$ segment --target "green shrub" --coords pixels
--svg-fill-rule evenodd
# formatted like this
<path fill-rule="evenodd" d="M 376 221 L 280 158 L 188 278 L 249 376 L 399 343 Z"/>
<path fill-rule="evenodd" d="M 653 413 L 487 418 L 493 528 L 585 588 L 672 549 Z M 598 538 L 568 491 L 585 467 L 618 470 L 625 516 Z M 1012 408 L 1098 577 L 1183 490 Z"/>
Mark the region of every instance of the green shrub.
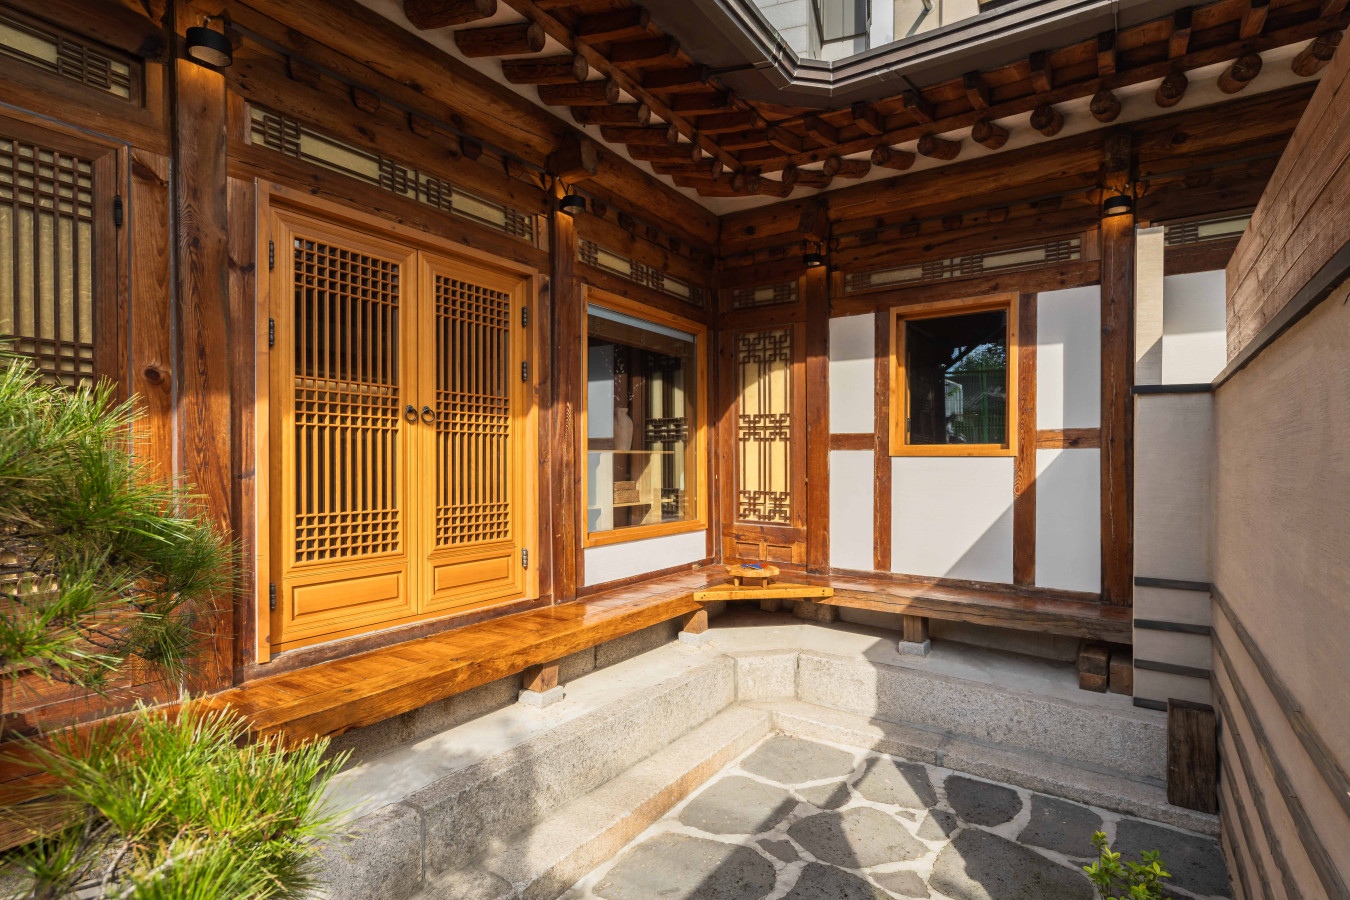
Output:
<path fill-rule="evenodd" d="M 1099 831 L 1093 834 L 1092 843 L 1098 854 L 1098 860 L 1091 865 L 1082 867 L 1094 884 L 1101 900 L 1162 900 L 1161 880 L 1171 875 L 1164 868 L 1158 851 L 1143 851 L 1141 863 L 1122 861 L 1122 854 L 1111 851 L 1105 834 Z"/>

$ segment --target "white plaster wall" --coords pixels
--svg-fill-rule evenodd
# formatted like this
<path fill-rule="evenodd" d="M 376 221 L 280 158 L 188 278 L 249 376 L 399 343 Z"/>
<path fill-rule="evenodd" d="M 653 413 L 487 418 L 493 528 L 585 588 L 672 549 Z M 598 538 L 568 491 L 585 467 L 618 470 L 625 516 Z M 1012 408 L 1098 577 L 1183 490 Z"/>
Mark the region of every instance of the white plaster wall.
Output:
<path fill-rule="evenodd" d="M 584 552 L 584 584 L 588 586 L 648 573 L 680 565 L 695 563 L 707 558 L 706 531 L 699 531 L 587 548 Z"/>
<path fill-rule="evenodd" d="M 1204 582 L 1210 581 L 1211 480 L 1214 451 L 1214 416 L 1212 395 L 1207 393 L 1137 396 L 1135 408 L 1135 475 L 1134 569 L 1137 576 Z"/>
<path fill-rule="evenodd" d="M 1100 286 L 1088 287 L 1040 293 L 1038 297 L 1037 338 L 1037 428 L 1051 430 L 1100 427 Z"/>
<path fill-rule="evenodd" d="M 829 416 L 831 433 L 869 433 L 874 430 L 876 385 L 875 376 L 875 319 L 871 314 L 830 319 L 829 351 Z"/>
<path fill-rule="evenodd" d="M 1225 316 L 1226 274 L 1223 270 L 1166 276 L 1163 281 L 1162 379 L 1168 384 L 1207 383 L 1213 380 L 1225 366 L 1227 357 Z"/>
<path fill-rule="evenodd" d="M 875 483 L 872 451 L 836 450 L 829 453 L 830 477 L 830 567 L 862 570 L 873 570 L 874 517 L 873 508 Z"/>
<path fill-rule="evenodd" d="M 1012 582 L 1012 513 L 1014 460 L 1010 457 L 898 457 L 893 459 L 892 498 L 892 571 L 898 573 L 1008 583 Z"/>
<path fill-rule="evenodd" d="M 1042 449 L 1037 451 L 1036 504 L 1036 585 L 1045 587 L 1079 591 L 1096 592 L 1101 589 L 1100 506 L 1100 451 L 1096 449 Z"/>

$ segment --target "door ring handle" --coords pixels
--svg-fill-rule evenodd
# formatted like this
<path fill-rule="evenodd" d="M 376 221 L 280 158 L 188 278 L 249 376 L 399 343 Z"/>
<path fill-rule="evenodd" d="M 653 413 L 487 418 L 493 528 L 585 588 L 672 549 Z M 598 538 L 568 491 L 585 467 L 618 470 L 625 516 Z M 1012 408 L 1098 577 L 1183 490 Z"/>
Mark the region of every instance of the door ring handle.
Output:
<path fill-rule="evenodd" d="M 421 412 L 422 421 L 427 424 L 431 424 L 434 423 L 436 417 L 434 411 L 428 406 L 424 405 Z"/>
<path fill-rule="evenodd" d="M 416 408 L 409 403 L 405 408 L 404 414 L 405 420 L 411 424 L 417 424 L 418 414 Z"/>

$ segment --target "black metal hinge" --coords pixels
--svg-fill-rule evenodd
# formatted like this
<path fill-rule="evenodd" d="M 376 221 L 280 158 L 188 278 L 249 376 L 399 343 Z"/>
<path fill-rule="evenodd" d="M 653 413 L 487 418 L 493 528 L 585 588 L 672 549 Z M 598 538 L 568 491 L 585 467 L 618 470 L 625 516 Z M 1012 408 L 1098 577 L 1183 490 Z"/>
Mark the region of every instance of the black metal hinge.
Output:
<path fill-rule="evenodd" d="M 124 206 L 122 196 L 119 194 L 114 196 L 113 205 L 113 219 L 115 227 L 122 227 L 124 219 Z"/>
<path fill-rule="evenodd" d="M 528 382 L 529 378 L 529 364 L 527 360 L 521 364 L 521 380 L 524 382 Z"/>
<path fill-rule="evenodd" d="M 269 611 L 276 611 L 276 587 L 275 583 L 269 583 Z"/>
<path fill-rule="evenodd" d="M 521 548 L 521 564 L 523 569 L 528 569 L 529 561 L 528 563 L 529 553 L 528 548 Z"/>
<path fill-rule="evenodd" d="M 522 327 L 528 327 L 529 321 L 529 307 L 521 307 L 521 323 Z"/>
<path fill-rule="evenodd" d="M 274 270 L 275 260 L 275 246 L 274 241 L 269 239 L 268 255 L 269 271 Z"/>
<path fill-rule="evenodd" d="M 268 344 L 269 348 L 274 346 L 275 342 L 275 322 L 274 318 L 269 317 L 268 324 Z"/>

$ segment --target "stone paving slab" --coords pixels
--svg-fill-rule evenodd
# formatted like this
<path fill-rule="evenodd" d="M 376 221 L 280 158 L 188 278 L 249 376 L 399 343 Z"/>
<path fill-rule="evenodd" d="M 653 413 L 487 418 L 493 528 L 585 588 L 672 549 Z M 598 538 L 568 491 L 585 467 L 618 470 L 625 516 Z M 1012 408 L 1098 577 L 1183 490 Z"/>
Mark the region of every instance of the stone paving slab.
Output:
<path fill-rule="evenodd" d="M 887 754 L 778 734 L 751 749 L 564 894 L 564 900 L 876 900 L 922 898 L 936 900 L 1093 900 L 1093 889 L 1080 867 L 1092 855 L 1091 832 L 1101 829 L 1128 860 L 1143 850 L 1158 849 L 1175 877 L 1169 884 L 1170 895 L 1187 900 L 1225 900 L 1231 896 L 1224 859 L 1213 838 Z"/>

